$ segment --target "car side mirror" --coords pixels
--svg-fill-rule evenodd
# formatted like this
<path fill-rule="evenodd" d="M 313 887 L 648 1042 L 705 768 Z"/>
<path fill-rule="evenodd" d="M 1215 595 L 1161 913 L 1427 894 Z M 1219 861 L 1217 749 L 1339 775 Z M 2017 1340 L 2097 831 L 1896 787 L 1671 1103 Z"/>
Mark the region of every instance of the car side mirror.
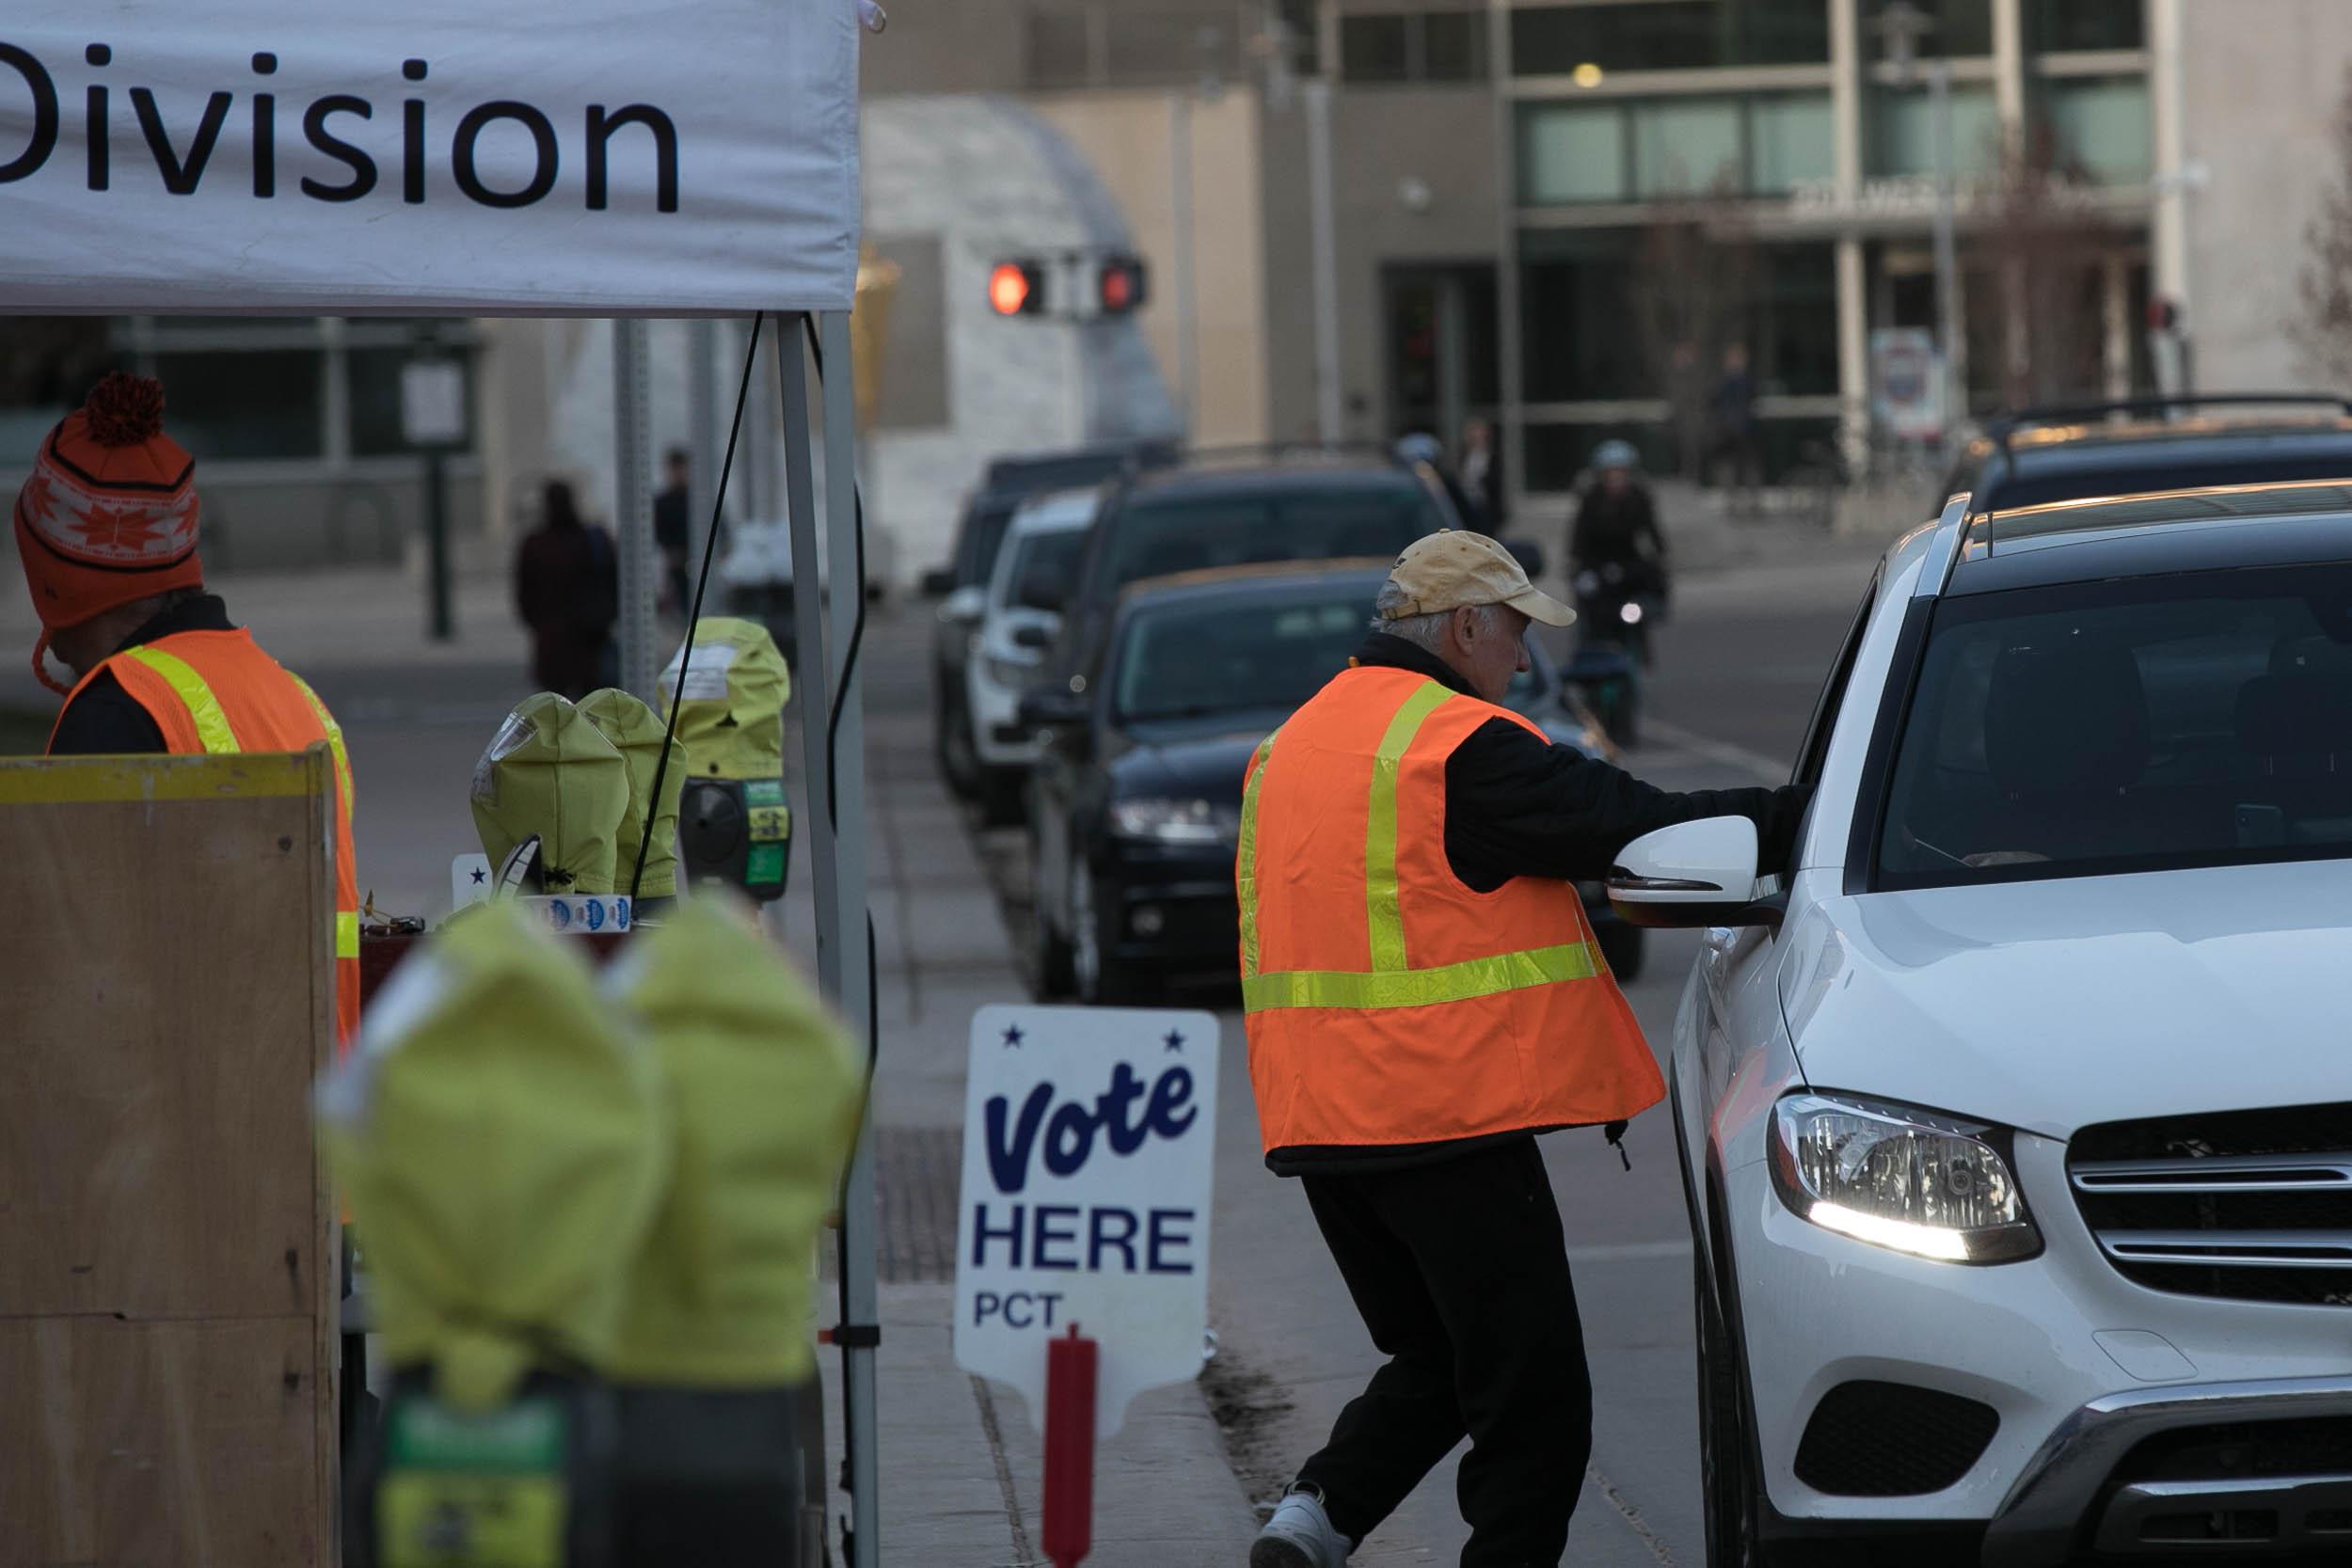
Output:
<path fill-rule="evenodd" d="M 1084 694 L 1073 692 L 1063 688 L 1050 686 L 1032 689 L 1023 693 L 1017 705 L 1017 721 L 1023 730 L 1030 732 L 1076 727 L 1085 724 L 1091 705 Z"/>
<path fill-rule="evenodd" d="M 920 580 L 920 592 L 927 598 L 943 598 L 955 590 L 955 575 L 952 569 L 943 567 L 930 570 L 924 573 Z"/>
<path fill-rule="evenodd" d="M 1722 816 L 1677 824 L 1643 836 L 1622 850 L 1606 886 L 1611 908 L 1629 925 L 1650 928 L 1778 926 L 1781 911 L 1777 882 L 1758 882 L 1759 841 L 1755 822 L 1743 816 Z"/>
<path fill-rule="evenodd" d="M 986 610 L 986 592 L 979 587 L 968 585 L 952 590 L 941 602 L 935 613 L 944 621 L 969 624 L 979 622 Z"/>
<path fill-rule="evenodd" d="M 1031 623 L 1018 626 L 1011 632 L 1010 641 L 1015 646 L 1030 649 L 1042 650 L 1051 647 L 1054 638 L 1053 630 L 1045 626 Z"/>
<path fill-rule="evenodd" d="M 1514 557 L 1529 578 L 1534 579 L 1540 577 L 1546 565 L 1546 558 L 1541 546 L 1536 543 L 1516 539 L 1502 540 L 1505 547 Z"/>
<path fill-rule="evenodd" d="M 1070 591 L 1069 573 L 1057 567 L 1038 566 L 1024 574 L 1016 589 L 1016 602 L 1023 608 L 1044 611 L 1059 611 L 1066 603 Z"/>

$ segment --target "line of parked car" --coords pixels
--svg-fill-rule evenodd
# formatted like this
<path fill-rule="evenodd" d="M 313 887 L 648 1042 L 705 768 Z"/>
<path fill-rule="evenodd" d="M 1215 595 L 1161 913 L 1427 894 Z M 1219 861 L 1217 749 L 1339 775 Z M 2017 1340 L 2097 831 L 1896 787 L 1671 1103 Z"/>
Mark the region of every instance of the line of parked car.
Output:
<path fill-rule="evenodd" d="M 939 601 L 933 668 L 938 760 L 946 781 L 993 825 L 1026 825 L 1033 881 L 1031 980 L 1040 997 L 1132 1005 L 1154 1000 L 1170 981 L 1232 974 L 1238 915 L 1232 876 L 1244 770 L 1258 742 L 1343 665 L 1370 626 L 1377 586 L 1406 544 L 1459 521 L 1445 475 L 1415 451 L 1301 445 L 1209 451 L 1121 447 L 999 463 L 966 508 L 952 564 L 925 581 Z M 1559 741 L 1613 756 L 1613 741 L 1540 646 L 1508 699 Z M 1598 885 L 1584 890 L 1605 955 L 1623 978 L 1640 970 L 1642 931 L 1615 919 Z M 1543 563 L 1534 547 L 1515 546 L 1534 571 Z"/>

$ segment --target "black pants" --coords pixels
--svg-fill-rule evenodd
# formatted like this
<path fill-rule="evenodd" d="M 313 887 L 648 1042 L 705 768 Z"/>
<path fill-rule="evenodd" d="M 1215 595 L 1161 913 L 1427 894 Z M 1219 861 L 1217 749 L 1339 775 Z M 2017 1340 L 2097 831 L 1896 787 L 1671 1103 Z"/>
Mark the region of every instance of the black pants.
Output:
<path fill-rule="evenodd" d="M 1321 1488 L 1334 1528 L 1360 1543 L 1467 1433 L 1473 1445 L 1459 1465 L 1457 1501 L 1472 1533 L 1460 1560 L 1465 1568 L 1551 1568 L 1561 1560 L 1590 1450 L 1591 1388 L 1558 1211 L 1533 1136 L 1438 1163 L 1385 1172 L 1302 1178 L 1313 1212 L 1376 1347 L 1391 1357 L 1337 1419 L 1329 1443 L 1302 1467 L 1299 1480 Z"/>

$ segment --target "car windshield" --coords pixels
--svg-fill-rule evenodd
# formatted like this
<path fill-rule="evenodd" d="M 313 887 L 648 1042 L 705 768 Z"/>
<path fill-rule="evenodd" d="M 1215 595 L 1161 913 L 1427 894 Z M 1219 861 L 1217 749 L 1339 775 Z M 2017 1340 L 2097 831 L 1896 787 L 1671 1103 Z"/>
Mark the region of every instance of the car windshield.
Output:
<path fill-rule="evenodd" d="M 956 584 L 960 587 L 983 585 L 988 581 L 1019 500 L 1016 497 L 985 496 L 973 503 L 961 536 L 956 569 Z"/>
<path fill-rule="evenodd" d="M 1343 668 L 1364 636 L 1372 607 L 1365 594 L 1351 593 L 1313 598 L 1271 600 L 1257 595 L 1143 609 L 1131 621 L 1113 679 L 1118 718 L 1132 722 L 1186 720 L 1248 710 L 1291 710 L 1303 704 Z"/>
<path fill-rule="evenodd" d="M 2352 566 L 2185 574 L 1957 597 L 1939 605 L 1889 785 L 1874 884 L 1883 889 L 2352 855 Z"/>
<path fill-rule="evenodd" d="M 1299 560 L 1394 557 L 1410 542 L 1446 525 L 1432 498 L 1418 483 L 1401 476 L 1386 483 L 1351 483 L 1322 488 L 1288 486 L 1260 494 L 1218 493 L 1140 498 L 1120 510 L 1106 544 L 1111 588 L 1142 578 L 1197 570 Z"/>
<path fill-rule="evenodd" d="M 1001 577 L 1003 604 L 1021 604 L 1023 584 L 1032 573 L 1048 572 L 1059 574 L 1065 585 L 1075 571 L 1088 534 L 1083 528 L 1030 532 L 1017 538 L 1009 568 Z M 1056 607 L 1031 605 L 1026 608 L 1047 609 Z"/>

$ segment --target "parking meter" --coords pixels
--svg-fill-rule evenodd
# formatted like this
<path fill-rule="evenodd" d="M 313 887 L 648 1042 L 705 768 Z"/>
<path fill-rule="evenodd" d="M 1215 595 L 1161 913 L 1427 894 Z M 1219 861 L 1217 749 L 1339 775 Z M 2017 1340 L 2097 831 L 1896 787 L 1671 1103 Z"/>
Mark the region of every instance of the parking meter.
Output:
<path fill-rule="evenodd" d="M 762 902 L 780 897 L 787 882 L 791 816 L 783 779 L 783 708 L 789 696 L 789 669 L 769 631 L 757 622 L 723 616 L 699 623 L 691 650 L 681 647 L 660 677 L 661 693 L 676 706 L 676 735 L 686 751 L 690 768 L 678 808 L 678 855 L 681 870 L 693 884 L 731 886 Z"/>

